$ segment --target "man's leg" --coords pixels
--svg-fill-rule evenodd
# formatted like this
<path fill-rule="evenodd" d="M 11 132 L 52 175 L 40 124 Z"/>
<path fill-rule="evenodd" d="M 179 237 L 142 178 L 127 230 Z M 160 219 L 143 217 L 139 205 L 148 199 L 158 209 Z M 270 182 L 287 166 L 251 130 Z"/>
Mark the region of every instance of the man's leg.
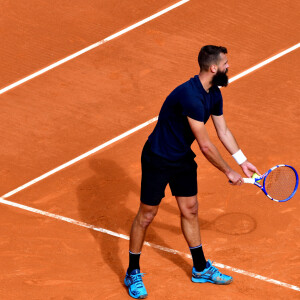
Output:
<path fill-rule="evenodd" d="M 153 206 L 148 205 L 144 204 L 141 201 L 140 206 L 140 207 L 131 227 L 130 238 L 130 243 L 129 248 L 130 252 L 135 253 L 139 253 L 141 252 L 145 237 L 146 231 L 149 225 L 150 225 L 157 213 L 159 205 Z"/>
<path fill-rule="evenodd" d="M 131 297 L 138 299 L 147 297 L 147 293 L 144 285 L 142 279 L 143 274 L 140 271 L 139 260 L 145 237 L 148 226 L 150 225 L 158 211 L 158 207 L 162 199 L 165 195 L 165 189 L 169 181 L 170 175 L 169 161 L 153 153 L 149 142 L 147 141 L 143 149 L 141 158 L 142 170 L 140 202 L 140 208 L 133 222 L 130 234 L 129 257 L 129 265 L 125 279 L 125 284 L 128 288 Z"/>
<path fill-rule="evenodd" d="M 198 206 L 197 195 L 189 197 L 176 197 L 177 202 L 181 213 L 181 225 L 182 231 L 186 240 L 188 244 L 192 255 L 194 267 L 195 267 L 197 271 L 201 271 L 205 269 L 206 265 L 206 261 L 203 252 L 201 243 L 200 230 L 198 216 Z"/>
<path fill-rule="evenodd" d="M 199 222 L 198 219 L 198 206 L 197 195 L 190 197 L 176 197 L 177 202 L 181 213 L 181 225 L 184 236 L 190 248 L 193 260 L 194 265 L 192 274 L 192 281 L 195 282 L 201 282 L 199 283 L 209 282 L 217 284 L 228 284 L 232 282 L 232 277 L 223 274 L 218 271 L 218 269 L 213 266 L 210 260 L 206 261 L 203 252 L 201 243 Z"/>
<path fill-rule="evenodd" d="M 190 197 L 180 197 L 176 196 L 177 203 L 181 213 L 181 225 L 182 231 L 187 242 L 190 248 L 191 247 L 195 247 L 201 244 L 200 230 L 198 218 L 198 206 L 197 195 Z"/>
<path fill-rule="evenodd" d="M 139 261 L 141 252 L 145 237 L 146 231 L 149 225 L 150 225 L 158 211 L 158 205 L 154 206 L 146 205 L 141 202 L 139 210 L 133 222 L 130 234 L 129 259 L 129 265 L 125 279 L 125 285 L 128 287 L 130 296 L 137 299 L 147 298 L 147 293 L 144 285 L 142 279 L 143 274 L 140 272 L 140 268 Z"/>

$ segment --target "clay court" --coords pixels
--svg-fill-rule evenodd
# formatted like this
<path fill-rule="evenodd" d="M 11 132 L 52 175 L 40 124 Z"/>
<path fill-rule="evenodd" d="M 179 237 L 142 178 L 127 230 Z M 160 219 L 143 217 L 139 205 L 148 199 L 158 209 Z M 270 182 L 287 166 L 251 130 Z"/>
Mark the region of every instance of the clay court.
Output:
<path fill-rule="evenodd" d="M 2 39 L 1 48 L 0 90 L 1 104 L 0 184 L 1 278 L 0 298 L 5 300 L 26 299 L 34 300 L 47 299 L 63 300 L 131 299 L 123 283 L 128 261 L 128 238 L 132 222 L 138 208 L 141 176 L 140 157 L 144 143 L 156 124 L 156 118 L 167 95 L 177 86 L 198 73 L 197 55 L 203 44 L 225 45 L 228 49 L 230 85 L 222 90 L 226 120 L 246 156 L 263 172 L 280 163 L 290 164 L 300 172 L 299 150 L 300 146 L 299 63 L 300 59 L 299 20 L 300 3 L 296 1 L 215 1 L 138 0 L 32 1 L 3 1 L 1 8 L 0 30 Z M 229 185 L 225 176 L 208 162 L 194 142 L 193 147 L 198 165 L 199 215 L 203 245 L 207 258 L 212 259 L 221 271 L 233 276 L 234 282 L 228 286 L 191 283 L 191 254 L 181 232 L 179 209 L 168 188 L 154 222 L 148 230 L 141 260 L 145 283 L 150 299 L 299 299 L 300 285 L 300 196 L 299 191 L 289 202 L 277 203 L 267 198 L 257 187 L 245 184 L 240 187 Z M 220 143 L 210 120 L 206 126 L 213 141 L 226 161 L 238 172 L 239 168 Z"/>

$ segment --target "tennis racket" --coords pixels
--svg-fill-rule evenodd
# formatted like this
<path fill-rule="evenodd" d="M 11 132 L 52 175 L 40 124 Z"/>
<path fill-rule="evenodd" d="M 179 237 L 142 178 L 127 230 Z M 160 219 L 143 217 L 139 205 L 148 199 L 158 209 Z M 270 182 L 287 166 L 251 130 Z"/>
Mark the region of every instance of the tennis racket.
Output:
<path fill-rule="evenodd" d="M 295 194 L 298 187 L 299 180 L 298 175 L 296 171 L 293 167 L 284 164 L 280 164 L 275 166 L 269 170 L 264 174 L 256 178 L 243 178 L 244 182 L 247 183 L 253 184 L 259 187 L 265 194 L 268 197 L 272 200 L 278 202 L 284 202 L 290 200 Z"/>

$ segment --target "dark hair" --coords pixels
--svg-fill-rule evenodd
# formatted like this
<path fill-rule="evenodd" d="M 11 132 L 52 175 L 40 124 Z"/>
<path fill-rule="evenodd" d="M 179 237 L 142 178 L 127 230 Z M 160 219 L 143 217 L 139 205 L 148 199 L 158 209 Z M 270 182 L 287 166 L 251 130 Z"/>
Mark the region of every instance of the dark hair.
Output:
<path fill-rule="evenodd" d="M 207 72 L 211 64 L 216 63 L 218 63 L 220 53 L 222 53 L 227 54 L 227 50 L 225 47 L 219 46 L 209 45 L 205 45 L 207 46 L 202 47 L 199 53 L 198 58 L 198 62 L 200 67 L 200 71 L 205 70 Z"/>

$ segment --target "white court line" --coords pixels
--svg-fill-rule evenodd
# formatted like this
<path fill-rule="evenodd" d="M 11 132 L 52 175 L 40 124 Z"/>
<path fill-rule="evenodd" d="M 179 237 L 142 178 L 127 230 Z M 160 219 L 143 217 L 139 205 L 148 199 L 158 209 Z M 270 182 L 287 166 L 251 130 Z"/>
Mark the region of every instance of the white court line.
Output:
<path fill-rule="evenodd" d="M 130 26 L 106 38 L 87 47 L 69 56 L 50 65 L 24 78 L 0 90 L 0 95 L 34 78 L 54 68 L 83 54 L 109 41 L 142 25 L 160 16 L 181 5 L 190 1 L 191 0 L 182 0 L 167 8 Z"/>
<path fill-rule="evenodd" d="M 129 236 L 121 234 L 102 228 L 83 222 L 59 215 L 37 209 L 27 206 L 6 200 L 0 197 L 0 203 L 18 208 L 52 218 L 56 219 L 86 228 L 100 232 L 116 237 L 127 240 L 129 240 Z M 297 291 L 300 291 L 300 287 L 286 283 L 263 276 L 250 272 L 233 267 L 229 266 L 219 263 L 214 262 L 214 265 L 217 267 L 229 270 L 233 272 L 237 273 L 257 279 L 270 283 L 283 287 Z M 191 255 L 172 249 L 155 244 L 147 242 L 145 242 L 144 245 L 170 253 L 180 255 L 185 257 L 191 259 Z"/>
<path fill-rule="evenodd" d="M 232 82 L 254 71 L 277 59 L 299 48 L 300 47 L 300 43 L 297 44 L 287 49 L 272 57 L 268 59 L 241 73 L 233 77 L 228 81 L 231 82 Z"/>
<path fill-rule="evenodd" d="M 156 121 L 157 121 L 158 117 L 155 117 L 150 120 L 128 131 L 93 149 L 79 156 L 48 172 L 13 190 L 9 192 L 2 196 L 2 198 L 7 198 L 28 187 L 38 182 L 59 171 L 85 158 L 110 145 L 115 142 L 120 140 L 141 129 Z M 299 43 L 291 47 L 258 64 L 235 76 L 230 79 L 229 82 L 232 82 L 262 67 L 280 57 L 295 50 L 300 47 L 300 43 Z"/>
<path fill-rule="evenodd" d="M 87 157 L 108 146 L 141 129 L 147 126 L 157 120 L 157 117 L 156 117 L 152 119 L 140 125 L 139 125 L 132 129 L 126 132 L 95 148 L 71 160 L 48 172 L 29 182 L 4 195 L 3 194 L 2 198 L 7 198 L 16 193 L 34 184 L 63 169 Z"/>

